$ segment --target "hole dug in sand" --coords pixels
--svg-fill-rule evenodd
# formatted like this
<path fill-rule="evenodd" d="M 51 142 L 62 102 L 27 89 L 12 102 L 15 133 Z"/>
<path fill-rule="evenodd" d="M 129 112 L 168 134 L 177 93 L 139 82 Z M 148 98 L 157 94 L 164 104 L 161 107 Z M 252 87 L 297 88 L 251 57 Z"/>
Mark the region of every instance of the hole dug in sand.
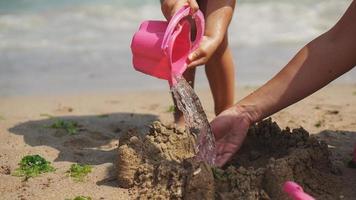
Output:
<path fill-rule="evenodd" d="M 148 134 L 143 137 L 132 129 L 120 138 L 119 143 L 117 167 L 118 171 L 118 180 L 120 187 L 129 188 L 132 195 L 140 199 L 242 199 L 246 200 L 265 199 L 288 199 L 282 191 L 282 186 L 285 181 L 291 180 L 300 184 L 306 192 L 318 199 L 338 199 L 340 192 L 340 178 L 332 173 L 335 171 L 330 159 L 330 154 L 326 144 L 310 136 L 308 132 L 301 128 L 292 130 L 281 130 L 277 124 L 268 119 L 251 127 L 243 146 L 231 161 L 223 168 L 213 168 L 204 163 L 195 162 L 192 158 L 194 154 L 194 138 L 183 131 L 164 125 L 159 122 L 153 123 Z"/>

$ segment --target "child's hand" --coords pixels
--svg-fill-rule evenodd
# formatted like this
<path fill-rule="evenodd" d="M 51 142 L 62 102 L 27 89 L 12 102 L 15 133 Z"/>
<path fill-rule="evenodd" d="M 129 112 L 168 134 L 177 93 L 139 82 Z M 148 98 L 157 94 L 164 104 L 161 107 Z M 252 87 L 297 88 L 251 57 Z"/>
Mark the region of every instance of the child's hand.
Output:
<path fill-rule="evenodd" d="M 188 67 L 195 67 L 199 65 L 202 65 L 207 63 L 214 53 L 224 52 L 224 50 L 227 46 L 227 30 L 232 17 L 235 6 L 236 0 L 212 0 L 207 2 L 205 14 L 205 30 L 203 39 L 200 44 L 198 48 L 188 56 Z"/>
<path fill-rule="evenodd" d="M 189 5 L 191 9 L 191 12 L 194 13 L 199 9 L 198 2 L 197 4 L 196 0 L 161 0 L 161 9 L 163 14 L 168 21 L 180 8 L 181 8 L 186 5 Z"/>
<path fill-rule="evenodd" d="M 215 37 L 207 36 L 203 36 L 202 40 L 198 48 L 188 56 L 188 68 L 191 67 L 195 67 L 201 65 L 206 64 L 211 57 L 217 49 L 219 46 L 221 42 L 221 40 Z"/>

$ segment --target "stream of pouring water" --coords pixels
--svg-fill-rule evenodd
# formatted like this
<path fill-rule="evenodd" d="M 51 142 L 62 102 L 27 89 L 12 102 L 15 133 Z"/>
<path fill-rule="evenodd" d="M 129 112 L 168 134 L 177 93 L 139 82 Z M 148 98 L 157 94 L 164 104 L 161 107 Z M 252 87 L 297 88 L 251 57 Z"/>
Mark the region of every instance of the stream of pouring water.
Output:
<path fill-rule="evenodd" d="M 174 97 L 177 103 L 178 108 L 183 112 L 186 127 L 189 132 L 195 136 L 196 140 L 196 148 L 195 146 L 196 154 L 196 158 L 200 161 L 205 161 L 210 165 L 214 165 L 216 156 L 215 147 L 215 139 L 212 132 L 209 122 L 198 97 L 192 88 L 184 78 L 176 77 L 177 83 L 171 88 Z"/>

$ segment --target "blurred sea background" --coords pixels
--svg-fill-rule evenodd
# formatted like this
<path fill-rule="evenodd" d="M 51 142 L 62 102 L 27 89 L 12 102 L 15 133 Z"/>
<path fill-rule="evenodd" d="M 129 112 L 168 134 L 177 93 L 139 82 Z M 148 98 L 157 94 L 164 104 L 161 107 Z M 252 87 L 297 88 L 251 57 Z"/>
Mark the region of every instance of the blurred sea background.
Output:
<path fill-rule="evenodd" d="M 163 19 L 160 9 L 159 0 L 0 0 L 0 96 L 39 95 L 103 91 L 114 92 L 133 90 L 138 91 L 143 90 L 168 89 L 168 85 L 165 81 L 154 78 L 135 71 L 132 67 L 130 45 L 132 35 L 138 28 L 141 21 L 148 19 Z M 331 28 L 342 15 L 352 0 L 301 0 L 297 1 L 285 0 L 238 0 L 234 17 L 229 29 L 230 43 L 233 53 L 236 66 L 237 86 L 260 85 L 267 81 L 285 65 L 300 48 L 312 39 Z M 356 83 L 356 68 L 338 79 L 336 83 Z M 209 87 L 205 76 L 204 69 L 200 67 L 197 74 L 197 87 Z"/>

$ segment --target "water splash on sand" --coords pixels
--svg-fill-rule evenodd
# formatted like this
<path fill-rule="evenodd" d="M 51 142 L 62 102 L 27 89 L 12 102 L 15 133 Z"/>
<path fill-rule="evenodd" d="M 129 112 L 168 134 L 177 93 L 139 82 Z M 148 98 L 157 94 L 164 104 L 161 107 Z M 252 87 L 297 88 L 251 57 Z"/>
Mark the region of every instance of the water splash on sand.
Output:
<path fill-rule="evenodd" d="M 196 137 L 196 158 L 201 161 L 204 161 L 211 165 L 214 165 L 216 156 L 215 149 L 215 139 L 212 132 L 209 122 L 199 99 L 193 89 L 184 78 L 176 78 L 177 82 L 176 84 L 172 86 L 172 92 L 177 103 L 178 108 L 183 112 L 184 117 L 187 130 Z"/>

